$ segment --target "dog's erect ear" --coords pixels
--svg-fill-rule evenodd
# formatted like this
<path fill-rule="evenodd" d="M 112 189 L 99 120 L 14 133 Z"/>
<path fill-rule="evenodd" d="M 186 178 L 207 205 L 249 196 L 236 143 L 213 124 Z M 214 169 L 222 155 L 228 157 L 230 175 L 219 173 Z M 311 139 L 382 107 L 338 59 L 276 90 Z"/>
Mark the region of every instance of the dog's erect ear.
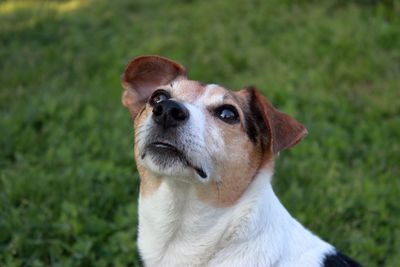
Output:
<path fill-rule="evenodd" d="M 186 71 L 184 67 L 177 63 L 165 58 L 158 56 L 142 56 L 134 59 L 128 64 L 121 78 L 124 90 L 122 100 L 123 105 L 129 109 L 134 118 L 157 87 L 171 83 L 172 81 L 186 79 Z"/>
<path fill-rule="evenodd" d="M 264 131 L 264 133 L 260 133 L 261 141 L 265 143 L 264 146 L 267 145 L 269 150 L 275 154 L 287 148 L 289 148 L 297 144 L 307 133 L 307 129 L 297 121 L 288 115 L 279 111 L 260 93 L 255 88 L 251 87 L 246 89 L 248 95 L 249 105 L 255 119 L 255 124 L 254 128 L 259 131 Z"/>

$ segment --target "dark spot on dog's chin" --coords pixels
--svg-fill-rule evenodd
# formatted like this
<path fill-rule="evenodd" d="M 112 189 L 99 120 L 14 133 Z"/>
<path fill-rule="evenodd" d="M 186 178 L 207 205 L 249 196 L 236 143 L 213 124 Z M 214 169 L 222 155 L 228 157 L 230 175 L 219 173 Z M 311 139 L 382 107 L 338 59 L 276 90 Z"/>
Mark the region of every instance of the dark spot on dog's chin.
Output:
<path fill-rule="evenodd" d="M 207 178 L 207 174 L 200 168 L 194 168 L 199 176 L 204 179 Z"/>
<path fill-rule="evenodd" d="M 145 154 L 147 153 L 143 153 L 141 156 L 142 161 L 145 157 L 147 155 Z"/>

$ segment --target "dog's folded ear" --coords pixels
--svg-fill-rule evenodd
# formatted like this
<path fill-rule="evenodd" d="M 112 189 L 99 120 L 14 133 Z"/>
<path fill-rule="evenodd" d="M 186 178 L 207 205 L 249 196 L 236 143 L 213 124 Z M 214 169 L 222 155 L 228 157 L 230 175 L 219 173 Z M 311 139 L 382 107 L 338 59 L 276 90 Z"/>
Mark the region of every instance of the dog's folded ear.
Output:
<path fill-rule="evenodd" d="M 158 56 L 142 56 L 134 59 L 128 64 L 121 78 L 124 90 L 122 100 L 123 105 L 129 109 L 134 118 L 157 87 L 170 84 L 173 81 L 187 78 L 185 68 L 179 64 L 168 59 Z"/>
<path fill-rule="evenodd" d="M 262 121 L 258 122 L 258 128 L 267 132 L 265 133 L 261 133 L 261 142 L 265 143 L 264 146 L 267 145 L 269 150 L 275 154 L 287 148 L 289 148 L 297 144 L 308 133 L 306 128 L 300 123 L 288 115 L 278 110 L 260 93 L 253 87 L 251 87 L 246 89 L 249 95 L 250 108 L 253 112 L 258 113 L 255 117 Z M 265 125 L 263 127 L 259 125 Z"/>

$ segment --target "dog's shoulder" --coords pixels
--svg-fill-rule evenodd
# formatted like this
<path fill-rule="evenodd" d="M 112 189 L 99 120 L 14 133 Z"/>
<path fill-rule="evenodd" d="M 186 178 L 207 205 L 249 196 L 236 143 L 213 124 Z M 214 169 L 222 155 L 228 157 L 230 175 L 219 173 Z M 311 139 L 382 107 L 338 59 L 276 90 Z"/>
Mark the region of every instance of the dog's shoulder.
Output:
<path fill-rule="evenodd" d="M 345 255 L 339 252 L 334 252 L 334 253 L 326 255 L 322 267 L 361 267 L 363 266 L 352 259 Z"/>

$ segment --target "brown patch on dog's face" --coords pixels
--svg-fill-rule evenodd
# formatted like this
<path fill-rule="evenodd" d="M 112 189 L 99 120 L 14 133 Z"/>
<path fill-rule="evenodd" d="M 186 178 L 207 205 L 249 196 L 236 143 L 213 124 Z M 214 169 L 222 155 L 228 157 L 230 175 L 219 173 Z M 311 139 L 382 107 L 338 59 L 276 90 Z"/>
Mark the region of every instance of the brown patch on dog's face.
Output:
<path fill-rule="evenodd" d="M 178 64 L 164 58 L 142 57 L 133 61 L 127 69 L 132 74 L 125 74 L 124 86 L 125 90 L 123 99 L 124 105 L 128 107 L 134 119 L 135 131 L 135 157 L 141 180 L 141 197 L 147 197 L 157 190 L 164 179 L 180 179 L 193 184 L 196 188 L 199 200 L 220 207 L 233 205 L 243 194 L 261 168 L 273 171 L 273 160 L 276 153 L 297 143 L 307 133 L 303 126 L 287 115 L 278 111 L 258 92 L 253 88 L 247 88 L 235 93 L 217 85 L 206 85 L 186 79 L 184 69 Z M 161 89 L 168 93 L 170 100 L 185 106 L 190 116 L 184 124 L 172 129 L 162 129 L 153 121 L 153 106 L 146 102 L 156 89 Z M 169 153 L 161 155 L 150 150 L 146 153 L 148 145 L 160 141 L 173 144 L 180 154 L 176 160 L 162 161 L 169 157 Z"/>
<path fill-rule="evenodd" d="M 220 122 L 213 126 L 222 129 L 225 151 L 227 156 L 215 156 L 215 160 L 222 167 L 217 170 L 220 177 L 220 181 L 212 181 L 210 186 L 199 186 L 199 195 L 202 200 L 217 206 L 228 206 L 232 205 L 240 198 L 254 178 L 261 169 L 266 169 L 273 174 L 274 160 L 274 155 L 282 150 L 293 146 L 299 142 L 307 133 L 305 127 L 286 114 L 279 111 L 263 96 L 254 87 L 250 87 L 234 93 L 225 89 L 217 93 L 227 95 L 227 104 L 237 107 L 240 117 L 240 127 L 231 127 Z"/>
<path fill-rule="evenodd" d="M 140 162 L 140 157 L 138 147 L 136 144 L 134 148 L 134 153 L 136 162 L 137 170 L 141 179 L 140 186 L 140 195 L 143 197 L 149 196 L 158 189 L 161 183 L 161 178 L 155 175 L 144 167 Z M 135 136 L 134 141 L 135 139 L 135 145 L 138 139 L 137 136 L 144 121 L 147 117 L 151 116 L 151 110 L 145 105 L 144 105 L 137 116 L 134 119 Z"/>
<path fill-rule="evenodd" d="M 224 89 L 217 93 L 226 95 L 229 100 L 222 104 L 228 104 L 237 108 L 240 118 L 240 123 L 234 127 L 221 121 L 217 121 L 217 125 L 213 126 L 221 129 L 225 150 L 222 156 L 216 155 L 215 159 L 221 167 L 218 172 L 221 181 L 213 181 L 206 186 L 201 185 L 198 187 L 199 195 L 201 200 L 216 206 L 223 207 L 233 205 L 243 194 L 261 168 L 268 168 L 272 173 L 273 167 L 273 153 L 267 150 L 268 142 L 268 138 L 266 135 L 266 126 L 261 115 L 261 111 L 255 107 L 254 99 L 251 93 L 247 90 L 243 90 L 235 93 L 228 90 Z"/>

